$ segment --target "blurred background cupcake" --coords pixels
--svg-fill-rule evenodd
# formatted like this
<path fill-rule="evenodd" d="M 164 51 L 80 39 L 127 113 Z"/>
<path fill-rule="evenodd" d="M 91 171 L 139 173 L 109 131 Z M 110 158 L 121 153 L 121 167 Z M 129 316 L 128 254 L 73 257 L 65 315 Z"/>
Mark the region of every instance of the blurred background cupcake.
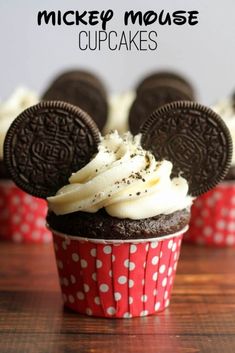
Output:
<path fill-rule="evenodd" d="M 233 142 L 233 154 L 231 166 L 224 180 L 213 189 L 197 198 L 194 203 L 191 210 L 191 216 L 190 227 L 185 236 L 185 241 L 197 244 L 220 247 L 225 247 L 230 246 L 235 247 L 235 150 L 235 100 L 233 95 L 217 102 L 212 108 L 213 110 L 223 118 L 230 131 Z"/>
<path fill-rule="evenodd" d="M 109 110 L 108 119 L 104 129 L 104 134 L 112 130 L 117 130 L 122 133 L 130 130 L 134 134 L 139 133 L 141 126 L 150 115 L 151 113 L 165 104 L 181 100 L 194 101 L 196 96 L 195 90 L 190 81 L 181 74 L 171 71 L 156 70 L 143 76 L 132 90 L 128 90 L 119 94 L 111 94 L 109 97 Z"/>
<path fill-rule="evenodd" d="M 15 242 L 47 242 L 51 241 L 51 235 L 45 226 L 45 217 L 47 210 L 47 206 L 45 201 L 34 197 L 25 193 L 14 184 L 5 168 L 3 160 L 3 145 L 6 133 L 9 127 L 14 120 L 22 111 L 38 102 L 38 98 L 37 94 L 30 90 L 23 87 L 18 87 L 9 99 L 0 103 L 0 240 L 9 240 Z"/>

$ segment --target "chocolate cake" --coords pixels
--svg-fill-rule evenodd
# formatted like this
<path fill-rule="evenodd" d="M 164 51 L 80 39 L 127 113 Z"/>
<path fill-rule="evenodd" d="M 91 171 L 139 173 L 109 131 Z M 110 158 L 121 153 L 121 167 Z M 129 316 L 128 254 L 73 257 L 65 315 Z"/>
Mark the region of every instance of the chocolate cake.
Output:
<path fill-rule="evenodd" d="M 121 219 L 108 215 L 103 208 L 94 214 L 85 212 L 76 212 L 64 215 L 57 215 L 50 211 L 47 216 L 47 221 L 50 227 L 54 230 L 65 234 L 90 238 L 101 239 L 120 239 L 124 240 L 133 239 L 144 239 L 163 236 L 175 233 L 181 230 L 189 223 L 190 215 L 190 211 L 186 209 L 180 210 L 173 213 L 165 215 L 163 214 L 153 217 L 139 220 L 125 219 Z"/>

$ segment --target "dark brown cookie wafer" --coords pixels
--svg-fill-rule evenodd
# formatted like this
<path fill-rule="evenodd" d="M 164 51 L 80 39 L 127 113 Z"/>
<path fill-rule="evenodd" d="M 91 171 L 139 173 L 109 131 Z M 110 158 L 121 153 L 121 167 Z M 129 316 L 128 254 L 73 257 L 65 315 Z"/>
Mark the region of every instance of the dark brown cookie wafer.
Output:
<path fill-rule="evenodd" d="M 163 79 L 159 79 L 155 81 L 151 82 L 142 90 L 140 94 L 145 91 L 145 89 L 151 90 L 155 90 L 159 87 L 166 87 L 175 89 L 181 92 L 181 93 L 189 98 L 189 100 L 194 100 L 194 98 L 186 85 L 181 82 L 175 81 L 171 79 L 167 79 L 165 78 Z"/>
<path fill-rule="evenodd" d="M 136 98 L 131 107 L 129 113 L 129 124 L 130 130 L 133 134 L 137 134 L 139 131 L 141 126 L 151 113 L 160 107 L 168 103 L 181 100 L 190 100 L 190 97 L 177 88 L 172 86 L 172 87 L 164 85 L 158 85 L 153 87 L 151 86 L 142 91 Z"/>
<path fill-rule="evenodd" d="M 193 196 L 197 196 L 209 190 L 222 180 L 228 172 L 232 156 L 232 140 L 228 129 L 224 122 L 215 112 L 208 108 L 197 103 L 184 101 L 182 102 L 175 102 L 164 106 L 155 111 L 144 124 L 141 129 L 142 137 L 142 144 L 145 149 L 150 149 L 154 154 L 157 160 L 170 160 L 173 164 L 173 168 L 172 177 L 182 175 L 189 182 L 189 194 Z"/>
<path fill-rule="evenodd" d="M 94 74 L 90 72 L 83 70 L 74 69 L 72 70 L 66 71 L 62 73 L 58 76 L 55 79 L 51 84 L 49 88 L 53 86 L 58 84 L 59 82 L 63 82 L 64 80 L 77 78 L 77 79 L 88 82 L 102 93 L 105 98 L 107 96 L 106 89 L 102 81 Z M 46 95 L 46 91 L 42 97 L 45 100 L 47 100 L 43 97 Z"/>
<path fill-rule="evenodd" d="M 154 72 L 145 77 L 138 85 L 136 89 L 137 93 L 138 94 L 150 85 L 154 85 L 152 84 L 161 81 L 166 83 L 164 84 L 170 83 L 176 85 L 178 85 L 178 88 L 184 91 L 190 99 L 190 100 L 194 100 L 195 98 L 195 93 L 193 88 L 190 82 L 185 78 L 179 74 L 178 74 L 174 72 L 162 71 L 158 71 L 160 72 Z"/>
<path fill-rule="evenodd" d="M 57 78 L 43 95 L 41 100 L 58 100 L 67 102 L 80 107 L 93 117 L 99 128 L 102 129 L 106 123 L 108 111 L 108 107 L 105 89 L 103 85 L 99 79 L 94 75 L 85 71 L 73 70 L 64 73 Z"/>
<path fill-rule="evenodd" d="M 18 186 L 30 194 L 43 198 L 54 195 L 62 186 L 67 184 L 69 176 L 74 172 L 86 165 L 97 150 L 97 145 L 99 141 L 99 130 L 93 121 L 85 112 L 78 108 L 67 103 L 50 101 L 52 102 L 42 102 L 26 110 L 15 119 L 7 133 L 4 144 L 4 159 L 8 170 L 12 178 Z"/>

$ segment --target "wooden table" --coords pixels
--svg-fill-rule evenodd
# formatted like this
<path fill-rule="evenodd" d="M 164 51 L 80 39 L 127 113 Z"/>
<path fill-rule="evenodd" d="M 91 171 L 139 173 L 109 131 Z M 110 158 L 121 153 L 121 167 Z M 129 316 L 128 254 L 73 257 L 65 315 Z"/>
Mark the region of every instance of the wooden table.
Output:
<path fill-rule="evenodd" d="M 162 352 L 177 353 L 192 352 L 235 353 L 235 249 L 209 249 L 183 245 L 170 307 L 165 311 L 157 315 L 146 317 L 130 319 L 100 319 L 83 316 L 63 309 L 60 294 L 52 245 L 19 245 L 0 243 L 0 353 L 49 353 L 53 352 L 66 353 L 79 353 L 90 352 L 94 353 L 117 352 Z"/>

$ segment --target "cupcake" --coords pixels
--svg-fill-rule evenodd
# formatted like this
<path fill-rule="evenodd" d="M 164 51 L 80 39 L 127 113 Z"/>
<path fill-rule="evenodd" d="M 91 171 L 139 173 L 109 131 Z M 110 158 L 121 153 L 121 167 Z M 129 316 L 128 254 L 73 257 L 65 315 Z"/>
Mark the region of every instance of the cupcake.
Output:
<path fill-rule="evenodd" d="M 49 208 L 47 219 L 48 225 L 53 234 L 55 252 L 64 304 L 75 311 L 88 315 L 112 318 L 127 318 L 152 314 L 165 309 L 169 304 L 182 238 L 189 222 L 191 205 L 195 197 L 216 184 L 228 170 L 231 157 L 231 139 L 228 129 L 214 112 L 200 105 L 189 102 L 179 102 L 167 105 L 154 112 L 142 127 L 141 134 L 134 136 L 128 132 L 121 136 L 116 131 L 102 137 L 93 120 L 81 109 L 63 102 L 43 102 L 26 110 L 15 120 L 8 132 L 4 146 L 6 164 L 12 177 L 18 185 L 31 194 L 47 199 Z M 205 132 L 212 127 L 219 138 L 212 141 Z M 214 151 L 211 147 L 215 142 L 220 152 L 215 156 Z M 201 153 L 191 162 L 195 152 Z M 208 165 L 212 158 L 214 164 Z M 182 154 L 182 147 L 187 149 Z"/>
<path fill-rule="evenodd" d="M 6 170 L 3 160 L 3 144 L 6 133 L 10 125 L 19 114 L 28 107 L 38 102 L 38 98 L 35 93 L 22 87 L 19 87 L 8 100 L 0 104 L 0 239 L 8 240 L 16 242 L 47 242 L 51 240 L 51 235 L 46 228 L 44 219 L 47 211 L 47 206 L 44 200 L 37 199 L 24 192 L 13 183 L 9 174 Z"/>
<path fill-rule="evenodd" d="M 226 124 L 230 131 L 233 142 L 233 153 L 231 166 L 223 181 L 212 190 L 200 196 L 195 202 L 192 208 L 192 213 L 189 230 L 185 236 L 185 241 L 197 244 L 218 247 L 235 247 L 235 162 L 235 107 L 233 98 L 228 98 L 220 101 L 211 108 L 220 115 Z"/>
<path fill-rule="evenodd" d="M 149 115 L 157 108 L 167 103 L 179 100 L 195 100 L 195 93 L 191 84 L 182 76 L 173 72 L 163 71 L 157 71 L 146 76 L 138 83 L 134 89 L 118 94 L 113 94 L 109 96 L 108 103 L 109 103 L 108 118 L 105 126 L 103 132 L 106 133 L 113 129 L 117 129 L 121 133 L 125 132 L 129 130 L 136 135 L 140 130 L 141 126 Z"/>
<path fill-rule="evenodd" d="M 134 137 L 128 133 L 121 137 L 116 133 L 112 133 L 105 136 L 100 142 L 97 155 L 84 167 L 70 177 L 70 184 L 59 190 L 55 196 L 48 198 L 50 210 L 47 217 L 48 223 L 53 232 L 56 246 L 57 263 L 59 267 L 61 284 L 65 304 L 77 311 L 91 315 L 113 317 L 127 317 L 145 315 L 161 310 L 168 306 L 179 253 L 182 236 L 188 224 L 190 214 L 189 209 L 192 201 L 191 197 L 187 195 L 188 187 L 186 180 L 180 177 L 170 180 L 172 163 L 167 161 L 157 162 L 152 154 L 143 150 L 140 144 L 140 136 Z M 155 200 L 164 198 L 166 200 L 157 207 L 153 207 Z M 68 200 L 71 193 L 75 195 L 73 199 Z M 77 281 L 71 285 L 71 279 Z M 175 202 L 168 204 L 172 198 Z M 80 195 L 77 199 L 76 193 Z"/>

